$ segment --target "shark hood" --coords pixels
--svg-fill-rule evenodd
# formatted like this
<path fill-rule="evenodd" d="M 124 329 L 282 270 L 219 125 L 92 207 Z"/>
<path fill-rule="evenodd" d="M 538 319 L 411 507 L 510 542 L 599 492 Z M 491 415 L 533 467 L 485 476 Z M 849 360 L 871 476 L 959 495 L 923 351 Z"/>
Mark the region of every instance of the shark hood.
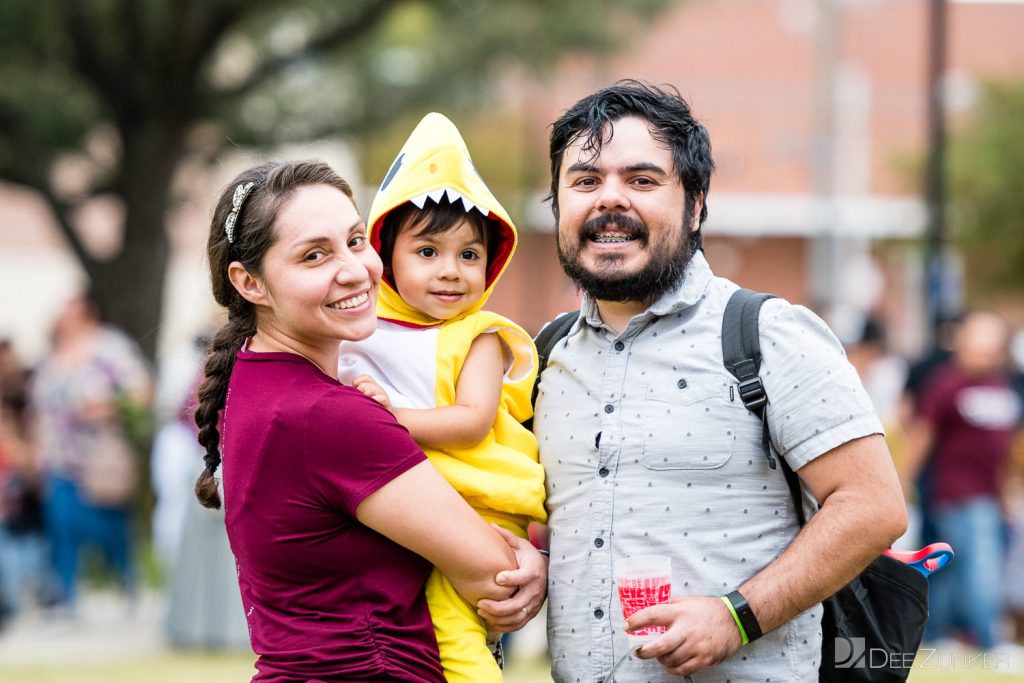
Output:
<path fill-rule="evenodd" d="M 412 132 L 389 169 L 373 201 L 368 218 L 370 243 L 379 251 L 381 247 L 380 233 L 386 214 L 408 202 L 422 209 L 431 201 L 437 203 L 445 197 L 453 204 L 460 203 L 467 212 L 476 211 L 491 219 L 492 229 L 487 239 L 497 241 L 493 260 L 487 264 L 485 292 L 475 306 L 460 317 L 479 310 L 484 306 L 515 250 L 517 239 L 516 229 L 507 213 L 488 188 L 474 166 L 467 147 L 456 126 L 446 117 L 438 113 L 430 113 L 423 118 Z M 400 297 L 389 277 L 382 279 L 377 309 L 378 317 L 416 326 L 434 325 L 441 323 L 409 305 Z"/>

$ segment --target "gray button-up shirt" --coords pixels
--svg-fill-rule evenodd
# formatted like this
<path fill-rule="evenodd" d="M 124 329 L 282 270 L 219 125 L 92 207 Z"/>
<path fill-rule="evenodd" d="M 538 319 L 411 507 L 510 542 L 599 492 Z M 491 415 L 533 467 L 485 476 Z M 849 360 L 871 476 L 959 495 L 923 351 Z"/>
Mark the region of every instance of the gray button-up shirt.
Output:
<path fill-rule="evenodd" d="M 737 285 L 713 275 L 702 253 L 695 254 L 679 287 L 663 296 L 617 335 L 602 323 L 594 302 L 585 296 L 580 319 L 553 351 L 541 381 L 535 419 L 541 459 L 546 471 L 551 545 L 548 628 L 554 678 L 558 682 L 600 682 L 627 648 L 622 614 L 612 574 L 613 560 L 631 555 L 662 554 L 671 556 L 673 595 L 724 595 L 776 558 L 799 531 L 793 505 L 782 469 L 771 470 L 761 447 L 761 425 L 740 402 L 735 379 L 722 364 L 721 329 L 724 306 Z M 841 346 L 822 321 L 806 309 L 775 298 L 765 303 L 760 316 L 761 374 L 769 399 L 768 416 L 774 446 L 794 470 L 846 441 L 883 431 L 871 404 Z M 693 677 L 695 681 L 815 681 L 820 657 L 820 604 L 741 650 L 730 659 Z M 619 670 L 617 681 L 679 681 L 655 661 L 631 660 Z"/>

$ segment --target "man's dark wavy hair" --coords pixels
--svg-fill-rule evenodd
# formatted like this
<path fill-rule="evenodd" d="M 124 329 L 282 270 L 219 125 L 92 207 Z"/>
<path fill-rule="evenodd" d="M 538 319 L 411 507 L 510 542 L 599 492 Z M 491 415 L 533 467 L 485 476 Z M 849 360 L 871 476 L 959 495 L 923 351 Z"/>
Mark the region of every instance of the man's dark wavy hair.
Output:
<path fill-rule="evenodd" d="M 704 196 L 699 220 L 701 226 L 707 217 L 707 195 L 714 166 L 708 133 L 704 127 L 693 118 L 689 105 L 673 86 L 658 87 L 638 80 L 625 79 L 581 99 L 553 123 L 550 139 L 551 191 L 549 198 L 556 223 L 559 217 L 557 190 L 564 152 L 576 139 L 583 138 L 583 149 L 596 157 L 613 136 L 613 129 L 607 127 L 620 119 L 633 116 L 644 119 L 650 123 L 653 137 L 670 148 L 674 167 L 684 187 L 688 213 L 693 210 L 697 196 Z M 701 248 L 702 238 L 699 228 L 691 237 L 696 248 Z"/>

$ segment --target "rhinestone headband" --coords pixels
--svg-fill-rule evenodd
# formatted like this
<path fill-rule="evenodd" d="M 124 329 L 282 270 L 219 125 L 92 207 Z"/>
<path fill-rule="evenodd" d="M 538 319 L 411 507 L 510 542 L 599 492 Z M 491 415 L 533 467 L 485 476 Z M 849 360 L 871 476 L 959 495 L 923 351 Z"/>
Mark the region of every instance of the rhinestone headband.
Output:
<path fill-rule="evenodd" d="M 255 182 L 249 182 L 244 184 L 239 184 L 234 191 L 232 202 L 232 209 L 225 222 L 224 228 L 229 244 L 234 244 L 234 230 L 237 219 L 243 204 L 245 200 L 255 186 Z"/>

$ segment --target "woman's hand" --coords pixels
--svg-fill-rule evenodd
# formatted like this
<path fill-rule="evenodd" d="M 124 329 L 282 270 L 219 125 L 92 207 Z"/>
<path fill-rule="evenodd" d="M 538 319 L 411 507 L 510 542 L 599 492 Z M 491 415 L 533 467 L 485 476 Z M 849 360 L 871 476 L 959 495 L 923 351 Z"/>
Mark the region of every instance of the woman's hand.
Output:
<path fill-rule="evenodd" d="M 387 393 L 368 375 L 361 375 L 353 380 L 352 386 L 368 397 L 378 402 L 394 415 L 395 411 L 391 404 Z"/>
<path fill-rule="evenodd" d="M 484 599 L 477 603 L 478 613 L 492 632 L 510 632 L 519 630 L 537 614 L 546 598 L 548 565 L 547 559 L 529 542 L 496 525 L 492 525 L 514 551 L 519 569 L 499 572 L 495 580 L 499 585 L 512 586 L 517 589 L 511 598 L 501 601 Z"/>

